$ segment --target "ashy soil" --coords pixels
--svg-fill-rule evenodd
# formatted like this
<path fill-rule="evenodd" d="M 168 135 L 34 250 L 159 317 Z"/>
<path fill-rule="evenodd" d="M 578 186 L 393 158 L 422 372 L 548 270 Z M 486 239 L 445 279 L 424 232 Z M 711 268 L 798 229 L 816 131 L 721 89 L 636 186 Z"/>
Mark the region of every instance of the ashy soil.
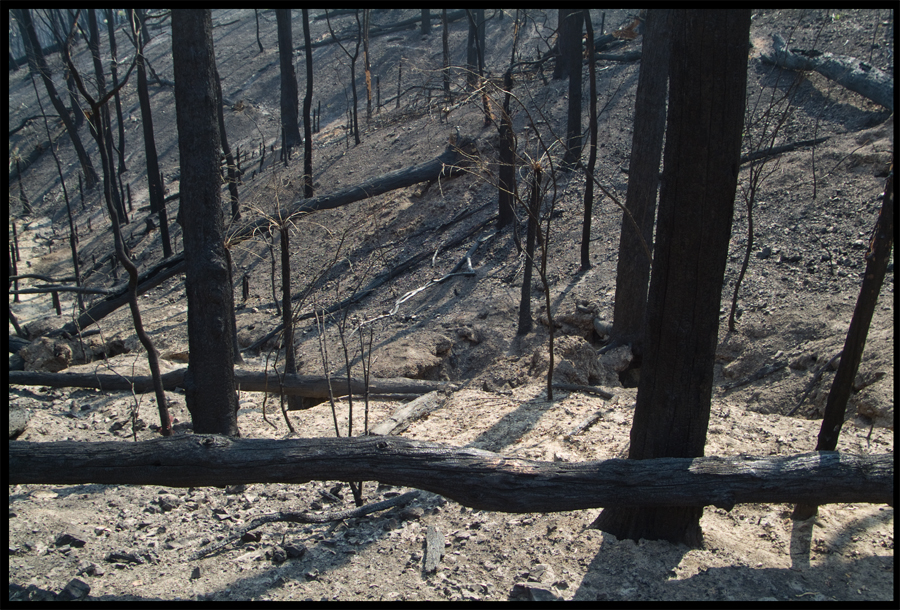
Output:
<path fill-rule="evenodd" d="M 861 601 L 894 599 L 894 507 L 869 504 L 827 504 L 809 521 L 791 521 L 791 505 L 743 504 L 728 512 L 708 506 L 701 521 L 705 542 L 700 550 L 658 541 L 622 541 L 589 527 L 600 509 L 548 514 L 514 514 L 474 510 L 426 491 L 407 504 L 368 515 L 320 524 L 273 523 L 201 560 L 192 555 L 225 542 L 258 516 L 277 511 L 335 512 L 356 506 L 347 483 L 325 482 L 187 489 L 120 485 L 18 485 L 9 487 L 9 599 L 172 600 L 646 600 Z M 314 184 L 319 195 L 437 157 L 455 132 L 474 139 L 481 164 L 467 174 L 431 185 L 419 185 L 299 219 L 291 236 L 294 292 L 315 285 L 295 307 L 301 315 L 351 295 L 384 270 L 423 251 L 430 259 L 382 286 L 343 316 L 300 322 L 297 332 L 299 367 L 303 374 L 346 373 L 341 326 L 353 375 L 362 375 L 357 326 L 367 320 L 362 334 L 374 377 L 422 377 L 449 383 L 444 405 L 404 429 L 403 436 L 531 459 L 574 462 L 627 456 L 638 370 L 626 368 L 631 354 L 623 349 L 598 358 L 603 342 L 592 321 L 611 321 L 621 213 L 605 196 L 594 203 L 590 270 L 578 268 L 584 177 L 574 173 L 557 179 L 549 242 L 548 281 L 557 338 L 557 382 L 600 385 L 613 399 L 575 391 L 546 392 L 548 324 L 543 285 L 533 290 L 534 332 L 516 336 L 523 261 L 509 233 L 493 235 L 497 131 L 484 125 L 478 97 L 451 109 L 440 98 L 441 28 L 425 36 L 411 29 L 371 39 L 372 65 L 384 103 L 366 120 L 365 92 L 360 88 L 360 146 L 346 136 L 349 61 L 333 43 L 314 49 L 316 101 L 322 101 L 321 130 L 314 135 Z M 775 32 L 790 39 L 789 46 L 853 56 L 893 73 L 893 10 L 830 10 L 754 12 L 747 104 L 754 116 L 786 94 L 792 103 L 776 145 L 827 136 L 827 141 L 770 158 L 753 213 L 755 233 L 749 268 L 740 287 L 738 328 L 727 331 L 729 304 L 747 243 L 747 214 L 742 193 L 749 189 L 749 165 L 742 168 L 726 276 L 706 455 L 790 455 L 814 450 L 825 402 L 856 301 L 893 147 L 893 116 L 884 108 L 814 73 L 798 76 L 761 63 L 757 55 Z M 261 54 L 252 10 L 213 11 L 214 32 L 230 145 L 248 154 L 241 191 L 243 219 L 275 214 L 274 205 L 299 198 L 302 163 L 278 164 L 279 75 L 274 12 L 260 11 Z M 20 441 L 140 441 L 157 437 L 152 395 L 10 385 L 9 403 L 31 414 Z M 894 452 L 894 275 L 892 262 L 869 333 L 838 449 L 852 454 Z M 35 212 L 25 217 L 16 181 L 10 184 L 10 221 L 16 223 L 23 273 L 71 276 L 64 200 L 53 160 L 46 152 L 23 172 L 22 184 Z M 598 67 L 601 116 L 597 175 L 624 200 L 639 62 L 603 62 Z M 246 348 L 277 325 L 268 248 L 262 237 L 234 246 L 238 340 Z M 65 370 L 146 374 L 147 366 L 126 307 L 98 323 L 99 333 L 72 340 Z M 146 229 L 147 191 L 137 94 L 132 83 L 124 88 L 128 172 L 134 208 L 124 233 L 139 268 L 148 269 L 162 258 L 158 229 Z M 535 133 L 564 132 L 567 83 L 550 79 L 550 64 L 516 82 L 515 94 L 530 108 L 515 115 L 520 155 L 536 157 Z M 163 356 L 164 373 L 189 359 L 183 277 L 175 277 L 140 297 L 144 324 Z M 105 258 L 112 246 L 98 190 L 73 200 L 88 286 L 110 287 L 122 281 Z M 169 195 L 178 191 L 177 135 L 172 87 L 151 85 L 156 139 Z M 241 391 L 239 425 L 245 438 L 290 438 L 275 397 Z M 347 435 L 351 403 L 344 399 L 288 414 L 300 437 Z M 48 295 L 22 295 L 11 310 L 35 335 L 63 325 L 75 310 L 73 297 L 62 294 L 63 316 L 56 317 Z M 487 21 L 488 72 L 501 75 L 512 48 L 512 14 Z M 10 128 L 38 112 L 29 78 L 23 69 L 9 74 Z M 393 396 L 353 402 L 353 434 L 361 434 L 404 405 Z M 530 59 L 556 25 L 556 11 L 531 10 L 520 43 Z M 160 78 L 173 79 L 168 20 L 146 50 Z M 10 153 L 23 153 L 43 139 L 43 122 L 34 121 L 10 138 Z M 258 353 L 244 352 L 246 370 L 282 368 L 275 340 Z M 56 142 L 71 198 L 77 191 L 77 163 L 66 136 Z M 178 434 L 192 433 L 182 391 L 168 392 Z M 366 503 L 395 497 L 410 490 L 365 482 Z M 451 23 L 450 45 L 454 64 L 464 59 L 465 26 Z M 447 274 L 482 237 L 470 260 L 474 273 L 428 285 Z M 436 570 L 425 569 L 429 529 L 444 541 Z M 373 22 L 386 25 L 413 16 L 417 10 L 374 11 Z M 606 30 L 631 22 L 634 14 L 606 11 Z M 87 363 L 78 360 L 82 340 L 93 354 L 119 354 Z M 353 16 L 332 19 L 338 33 L 356 32 Z M 325 21 L 312 21 L 313 40 L 328 39 Z M 76 62 L 87 74 L 91 61 L 81 44 Z M 597 411 L 600 420 L 579 434 L 570 433 Z M 306 88 L 304 54 L 297 59 L 301 93 Z M 241 275 L 249 276 L 250 297 L 240 300 Z M 56 86 L 63 91 L 59 58 L 52 58 Z M 640 50 L 640 36 L 611 52 Z M 443 246 L 468 231 L 472 236 L 454 249 Z M 100 158 L 85 129 L 81 136 L 94 159 Z M 750 382 L 754 373 L 771 364 L 785 364 Z M 401 104 L 394 101 L 402 62 Z M 173 224 L 176 249 L 181 249 L 180 229 Z M 119 61 L 130 52 L 119 38 Z M 267 147 L 260 172 L 259 144 Z"/>

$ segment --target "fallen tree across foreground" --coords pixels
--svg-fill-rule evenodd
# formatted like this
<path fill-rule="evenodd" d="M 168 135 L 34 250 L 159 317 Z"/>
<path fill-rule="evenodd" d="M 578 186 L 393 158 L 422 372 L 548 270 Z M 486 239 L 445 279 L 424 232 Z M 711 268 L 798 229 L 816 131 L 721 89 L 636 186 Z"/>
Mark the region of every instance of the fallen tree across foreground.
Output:
<path fill-rule="evenodd" d="M 73 373 L 55 373 L 24 371 L 9 371 L 9 385 L 45 386 L 57 388 L 68 387 L 94 388 L 107 391 L 133 391 L 137 393 L 149 393 L 154 391 L 151 376 L 137 376 L 131 377 L 115 374 Z M 282 383 L 277 374 L 258 372 L 234 370 L 236 388 L 242 391 L 261 392 L 316 398 L 328 398 L 328 379 L 323 376 L 285 374 Z M 401 378 L 370 378 L 368 388 L 369 394 L 404 394 L 419 395 L 442 389 L 452 389 L 447 382 Z M 183 386 L 187 367 L 161 374 L 164 389 L 170 391 Z M 341 396 L 347 394 L 348 382 L 346 377 L 332 376 L 331 383 L 335 396 Z M 350 379 L 352 394 L 364 394 L 367 388 L 364 380 Z"/>
<path fill-rule="evenodd" d="M 799 503 L 820 504 L 844 502 L 892 503 L 894 498 L 893 455 L 856 455 L 834 452 L 816 452 L 784 457 L 716 457 L 633 460 L 614 459 L 576 463 L 546 462 L 508 457 L 474 448 L 461 448 L 393 436 L 373 437 L 289 439 L 246 439 L 209 435 L 181 435 L 139 442 L 109 442 L 89 443 L 70 441 L 40 443 L 11 441 L 9 445 L 9 484 L 130 484 L 194 487 L 260 483 L 302 484 L 313 480 L 376 481 L 434 492 L 471 508 L 507 512 L 555 512 L 613 506 L 715 506 L 729 510 L 738 503 Z"/>

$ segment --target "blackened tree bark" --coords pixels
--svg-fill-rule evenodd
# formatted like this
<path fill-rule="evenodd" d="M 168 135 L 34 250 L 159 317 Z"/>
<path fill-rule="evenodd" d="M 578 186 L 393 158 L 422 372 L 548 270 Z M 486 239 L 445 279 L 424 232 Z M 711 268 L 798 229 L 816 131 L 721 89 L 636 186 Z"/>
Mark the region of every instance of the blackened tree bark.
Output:
<path fill-rule="evenodd" d="M 840 431 L 845 419 L 847 406 L 863 353 L 869 329 L 891 256 L 894 225 L 893 220 L 894 209 L 893 202 L 893 170 L 886 180 L 883 196 L 883 205 L 865 258 L 866 266 L 863 282 L 847 335 L 839 364 L 828 397 L 815 451 L 832 451 L 836 449 Z M 794 519 L 805 520 L 816 514 L 818 506 L 811 504 L 797 504 L 793 514 Z"/>
<path fill-rule="evenodd" d="M 644 321 L 651 263 L 643 246 L 652 247 L 659 169 L 665 125 L 666 91 L 668 76 L 668 60 L 672 9 L 648 9 L 645 25 L 641 63 L 637 89 L 631 159 L 625 207 L 631 219 L 623 213 L 618 257 L 612 339 L 617 344 L 631 344 L 635 354 L 641 353 L 640 334 Z M 635 223 L 640 229 L 640 235 L 635 228 Z"/>
<path fill-rule="evenodd" d="M 710 408 L 721 293 L 731 229 L 734 196 L 737 182 L 746 92 L 747 59 L 749 44 L 750 10 L 676 10 L 672 30 L 669 109 L 657 235 L 649 295 L 646 345 L 630 442 L 629 459 L 703 456 Z M 700 523 L 703 507 L 620 507 L 604 509 L 594 526 L 621 539 L 662 539 L 695 547 L 703 544 Z"/>
<path fill-rule="evenodd" d="M 442 17 L 442 66 L 443 86 L 445 101 L 449 103 L 451 101 L 450 86 L 450 67 L 449 58 L 448 29 L 448 21 L 446 9 L 442 9 L 441 13 Z"/>
<path fill-rule="evenodd" d="M 421 34 L 424 35 L 430 35 L 430 9 L 421 9 L 421 19 L 422 17 Z"/>
<path fill-rule="evenodd" d="M 564 19 L 565 26 L 560 26 L 560 50 L 568 55 L 562 60 L 568 67 L 569 82 L 567 127 L 566 138 L 566 152 L 562 165 L 563 171 L 569 171 L 575 167 L 580 157 L 582 148 L 582 130 L 581 125 L 582 103 L 582 52 L 581 43 L 584 20 L 583 10 L 568 9 Z M 563 31 L 567 42 L 563 45 Z"/>
<path fill-rule="evenodd" d="M 115 38 L 114 9 L 107 9 L 107 21 L 109 41 L 111 56 L 111 70 L 112 86 L 116 91 L 114 99 L 118 124 L 118 156 L 119 160 L 118 173 L 120 174 L 127 171 L 124 155 L 125 141 L 124 124 L 122 114 L 120 95 L 117 87 L 118 83 L 117 66 L 117 47 Z"/>
<path fill-rule="evenodd" d="M 523 282 L 521 293 L 517 334 L 523 335 L 529 333 L 533 327 L 533 321 L 531 315 L 531 305 L 532 277 L 536 236 L 539 228 L 539 220 L 541 197 L 541 165 L 535 164 L 533 168 L 532 189 L 528 209 L 527 235 L 526 239 L 525 264 L 523 274 Z M 552 375 L 552 365 L 550 369 Z"/>
<path fill-rule="evenodd" d="M 558 9 L 557 57 L 554 66 L 553 79 L 562 79 L 570 76 L 573 71 L 581 71 L 582 64 L 581 59 L 581 33 L 583 26 L 583 19 L 581 10 L 569 9 Z"/>
<path fill-rule="evenodd" d="M 498 177 L 499 186 L 498 203 L 499 208 L 497 224 L 498 228 L 502 228 L 512 223 L 515 218 L 514 207 L 516 186 L 515 173 L 516 167 L 515 162 L 516 140 L 511 121 L 510 112 L 511 91 L 513 83 L 509 68 L 504 75 L 504 85 L 505 93 L 499 133 L 500 143 Z"/>
<path fill-rule="evenodd" d="M 64 124 L 73 144 L 84 174 L 87 188 L 92 188 L 99 181 L 99 177 L 91 161 L 82 144 L 75 125 L 59 97 L 46 62 L 28 9 L 11 9 L 18 23 L 26 49 L 26 55 L 30 70 L 40 76 L 44 84 L 51 102 Z"/>
<path fill-rule="evenodd" d="M 282 281 L 282 310 L 285 357 L 285 373 L 293 375 L 297 373 L 293 328 L 293 312 L 291 304 L 290 248 L 289 241 L 289 225 L 283 221 L 280 228 L 280 242 Z M 303 410 L 303 399 L 299 396 L 287 396 L 287 410 Z"/>
<path fill-rule="evenodd" d="M 585 271 L 591 268 L 590 257 L 589 255 L 593 200 L 594 196 L 593 191 L 594 183 L 592 178 L 596 162 L 597 152 L 597 106 L 596 75 L 593 39 L 593 29 L 589 9 L 583 9 L 583 17 L 586 29 L 586 43 L 589 66 L 589 120 L 590 136 L 589 157 L 584 197 L 584 208 L 580 257 L 581 263 L 580 270 Z"/>
<path fill-rule="evenodd" d="M 361 143 L 358 124 L 358 97 L 355 73 L 355 67 L 363 37 L 363 30 L 359 15 L 359 9 L 355 9 L 355 16 L 357 24 L 357 37 L 354 52 L 351 54 L 336 35 L 330 23 L 327 10 L 325 11 L 326 19 L 330 33 L 333 39 L 347 56 L 350 60 L 350 82 L 352 94 L 352 125 L 354 134 L 355 146 Z"/>
<path fill-rule="evenodd" d="M 104 192 L 106 197 L 110 200 L 117 211 L 117 221 L 121 224 L 127 224 L 128 218 L 120 193 L 116 185 L 114 160 L 111 125 L 108 104 L 101 104 L 99 108 L 99 117 L 92 117 L 91 123 L 96 127 L 91 131 L 98 144 L 101 156 Z M 94 73 L 99 99 L 106 95 L 105 77 L 99 51 L 99 31 L 96 13 L 96 9 L 88 9 L 88 24 L 89 34 L 88 45 L 91 52 L 94 68 Z"/>
<path fill-rule="evenodd" d="M 299 128 L 299 93 L 293 61 L 293 53 L 290 9 L 276 9 L 277 30 L 281 78 L 281 124 L 284 136 L 284 145 L 288 156 L 291 148 L 302 143 Z"/>
<path fill-rule="evenodd" d="M 231 209 L 231 216 L 232 220 L 236 220 L 240 219 L 239 195 L 237 186 L 238 178 L 236 164 L 228 142 L 224 119 L 223 100 L 220 78 L 217 69 L 215 74 L 216 86 L 216 91 L 218 99 L 217 108 L 217 117 L 223 153 L 226 161 L 226 181 L 229 189 Z"/>
<path fill-rule="evenodd" d="M 237 416 L 237 398 L 235 392 L 232 345 L 233 294 L 225 250 L 219 167 L 219 151 L 221 147 L 216 110 L 215 61 L 210 10 L 174 9 L 172 13 L 172 42 L 177 123 L 181 171 L 181 198 L 188 306 L 188 329 L 191 358 L 185 380 L 185 396 L 195 432 L 238 436 Z"/>
<path fill-rule="evenodd" d="M 303 112 L 304 134 L 304 173 L 303 177 L 304 195 L 308 200 L 314 196 L 312 169 L 312 146 L 311 137 L 312 133 L 311 114 L 313 87 L 313 63 L 308 9 L 302 9 L 304 38 L 306 58 L 306 94 L 304 99 Z"/>
<path fill-rule="evenodd" d="M 256 38 L 260 54 L 264 52 L 264 49 L 260 39 L 259 32 L 259 24 L 258 9 L 254 9 L 255 20 L 256 24 Z"/>
<path fill-rule="evenodd" d="M 158 213 L 164 258 L 168 258 L 172 255 L 163 187 L 155 142 L 146 70 L 144 63 L 143 50 L 146 40 L 144 29 L 139 25 L 144 21 L 131 9 L 127 9 L 127 14 L 130 21 L 135 42 L 138 46 L 136 50 L 137 76 L 137 86 L 145 148 L 150 205 L 151 212 Z M 144 9 L 136 9 L 139 14 Z"/>

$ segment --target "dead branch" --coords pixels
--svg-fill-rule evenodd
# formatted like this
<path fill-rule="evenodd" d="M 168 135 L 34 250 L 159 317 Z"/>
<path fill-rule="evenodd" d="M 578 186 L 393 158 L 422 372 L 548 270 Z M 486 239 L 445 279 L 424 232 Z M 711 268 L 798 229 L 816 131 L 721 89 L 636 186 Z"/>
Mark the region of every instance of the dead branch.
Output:
<path fill-rule="evenodd" d="M 216 553 L 241 539 L 245 534 L 265 524 L 277 522 L 310 523 L 324 523 L 360 517 L 379 511 L 398 506 L 404 505 L 422 496 L 420 491 L 412 491 L 383 501 L 362 506 L 357 508 L 321 514 L 314 514 L 306 512 L 279 512 L 259 517 L 220 544 L 197 552 L 189 560 L 195 561 Z"/>

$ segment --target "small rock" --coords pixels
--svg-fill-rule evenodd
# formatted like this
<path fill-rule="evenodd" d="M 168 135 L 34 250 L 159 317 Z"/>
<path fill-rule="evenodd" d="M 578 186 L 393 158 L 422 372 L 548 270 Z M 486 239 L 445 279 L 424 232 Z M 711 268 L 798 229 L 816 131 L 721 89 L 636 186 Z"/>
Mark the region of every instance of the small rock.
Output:
<path fill-rule="evenodd" d="M 421 518 L 424 514 L 424 510 L 420 507 L 407 507 L 400 511 L 398 515 L 402 521 L 417 520 Z"/>
<path fill-rule="evenodd" d="M 57 601 L 69 601 L 84 598 L 90 593 L 91 588 L 88 584 L 81 580 L 76 578 L 71 579 L 57 597 Z"/>
<path fill-rule="evenodd" d="M 271 551 L 266 553 L 267 557 L 271 557 L 272 561 L 275 563 L 283 563 L 287 558 L 287 554 L 284 548 L 276 546 L 271 549 Z"/>
<path fill-rule="evenodd" d="M 758 259 L 763 260 L 770 258 L 772 254 L 772 250 L 770 246 L 766 246 L 759 252 L 755 255 Z"/>
<path fill-rule="evenodd" d="M 534 582 L 518 582 L 513 587 L 511 593 L 511 597 L 533 601 L 561 601 L 564 599 L 555 588 L 551 586 L 547 586 Z"/>
<path fill-rule="evenodd" d="M 196 580 L 200 578 L 201 574 L 201 572 L 200 567 L 194 567 L 190 576 L 190 580 Z"/>
<path fill-rule="evenodd" d="M 288 544 L 283 547 L 288 558 L 294 559 L 298 559 L 303 557 L 306 553 L 307 549 L 304 545 L 300 544 Z"/>
<path fill-rule="evenodd" d="M 58 535 L 54 543 L 55 546 L 60 547 L 66 546 L 78 548 L 84 547 L 86 543 L 85 541 L 66 533 Z"/>

